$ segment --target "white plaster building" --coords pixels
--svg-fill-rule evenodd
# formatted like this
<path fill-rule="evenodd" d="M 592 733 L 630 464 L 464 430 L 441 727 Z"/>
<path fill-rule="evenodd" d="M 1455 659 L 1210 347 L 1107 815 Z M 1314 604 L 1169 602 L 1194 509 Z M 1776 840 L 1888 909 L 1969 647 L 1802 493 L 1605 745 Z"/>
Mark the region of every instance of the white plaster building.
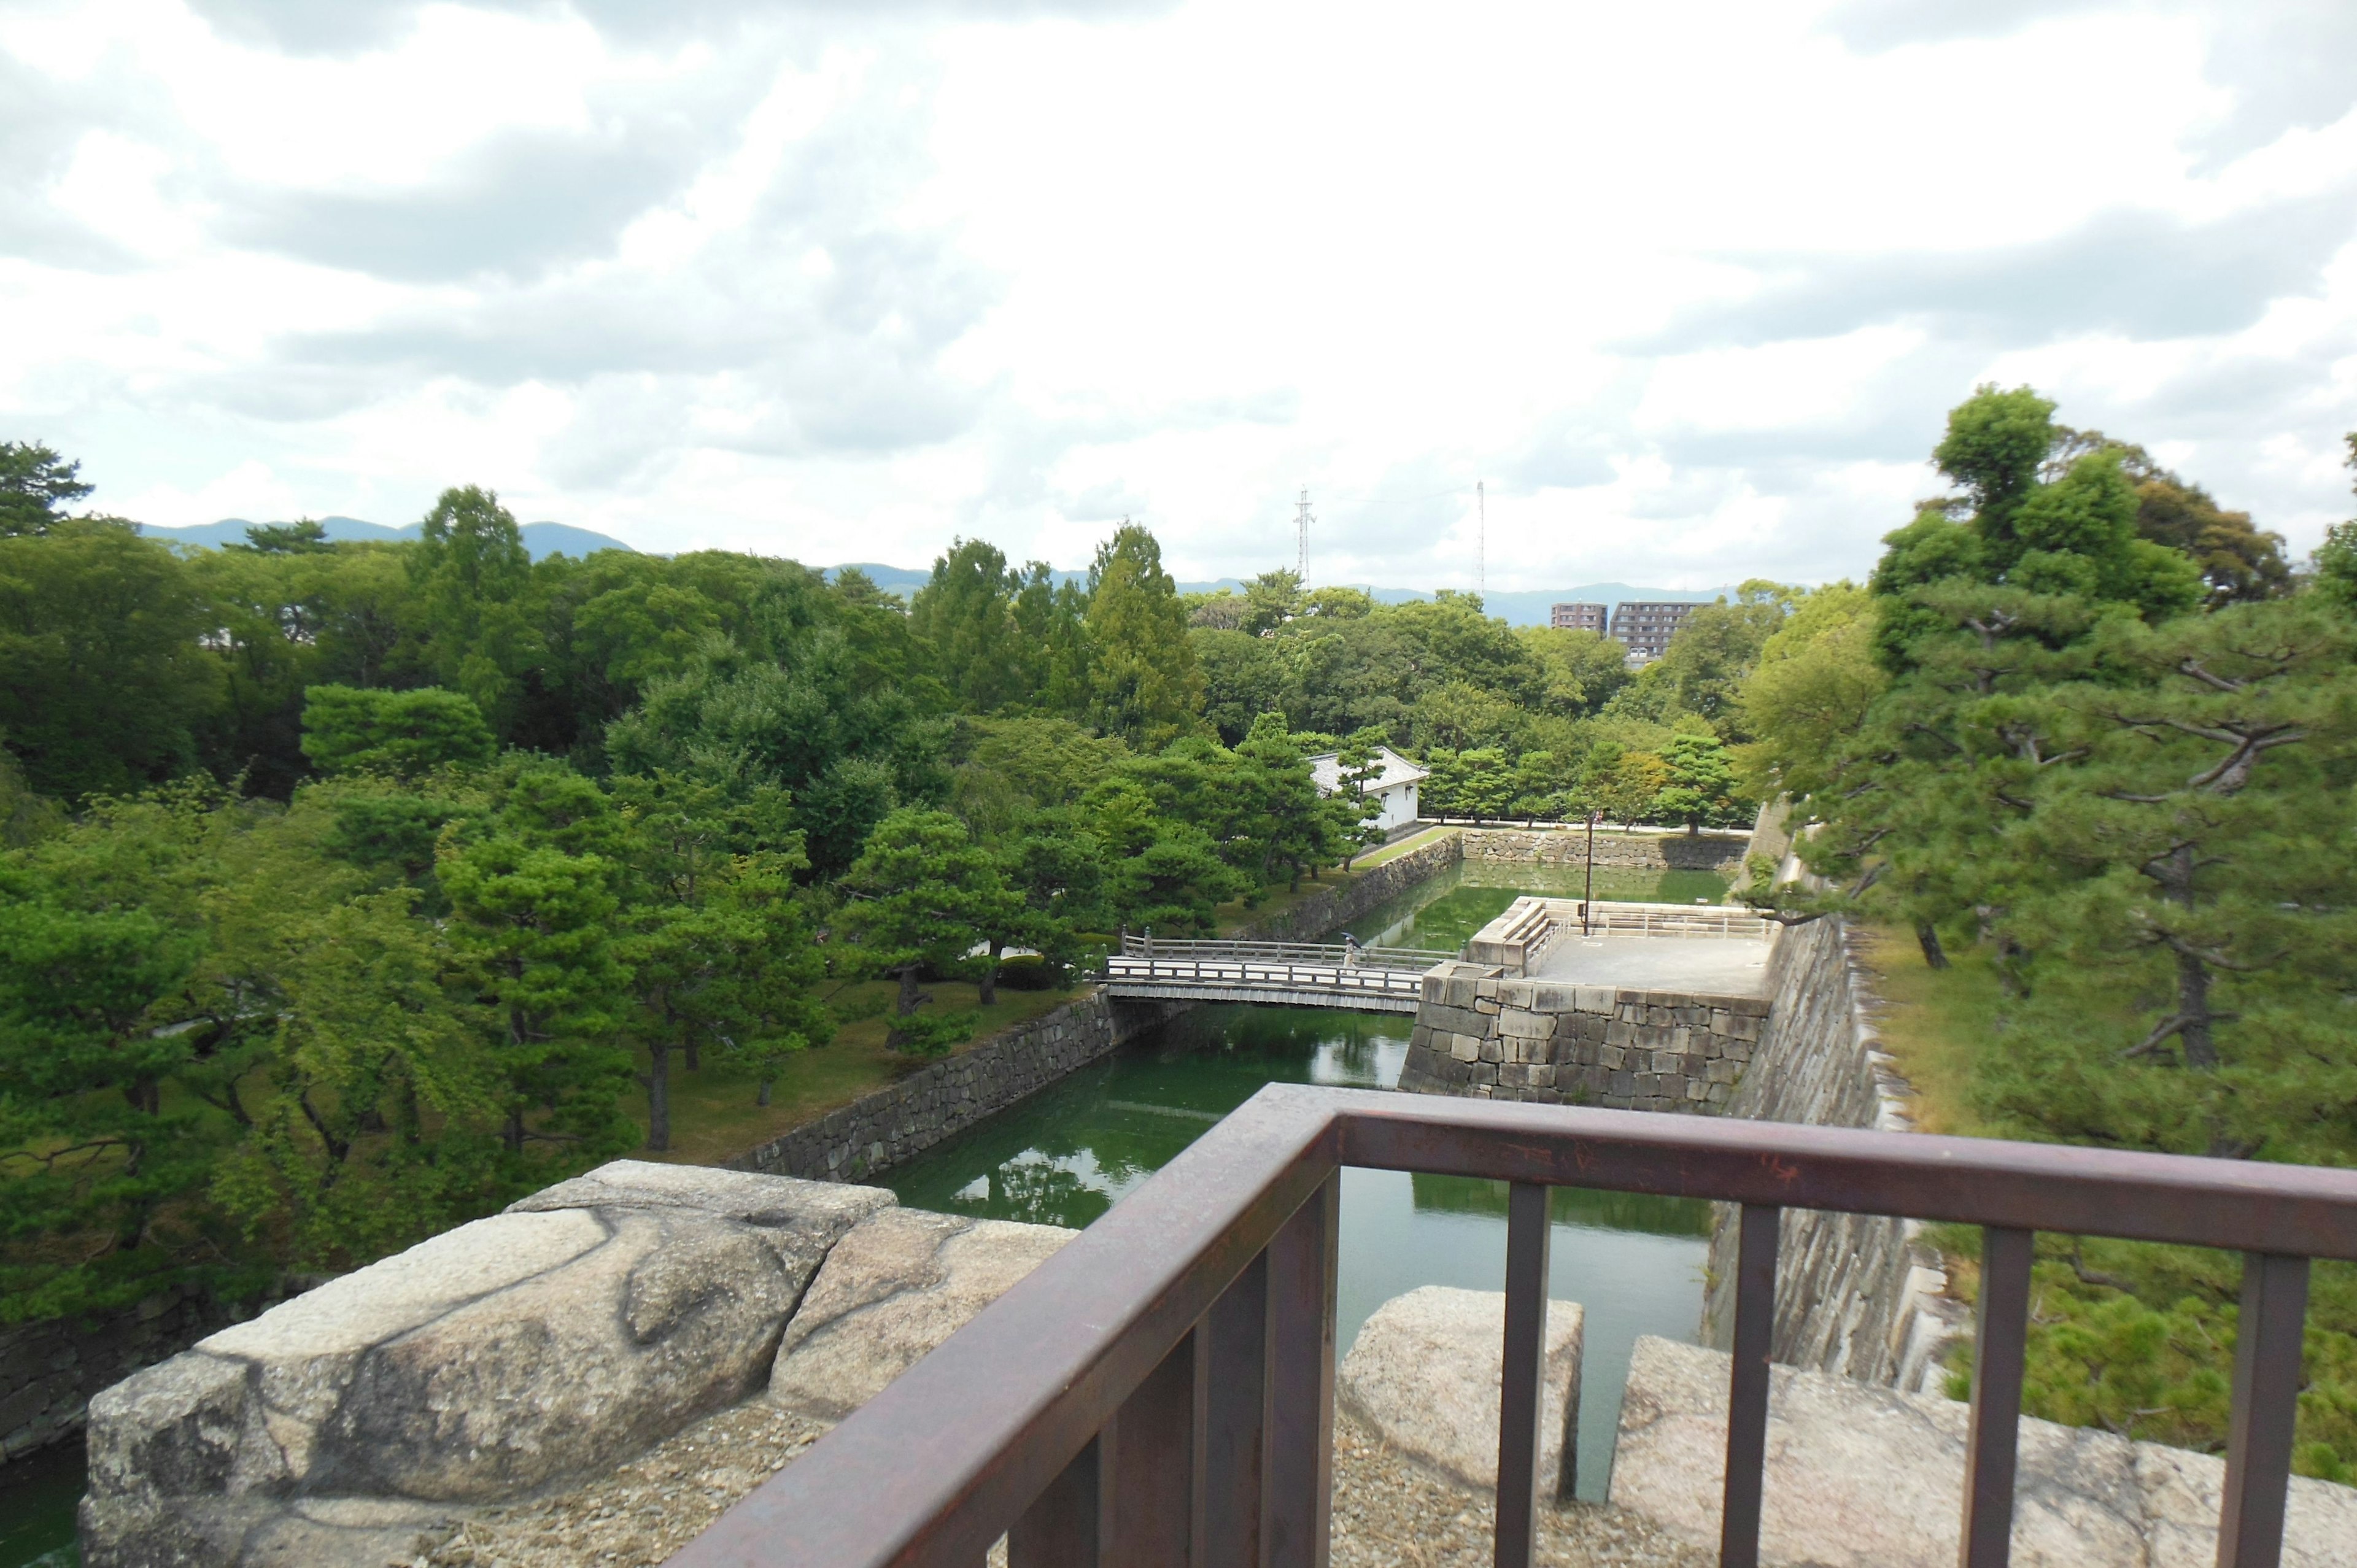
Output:
<path fill-rule="evenodd" d="M 1383 768 L 1381 778 L 1368 785 L 1368 792 L 1381 802 L 1382 811 L 1374 822 L 1388 835 L 1415 822 L 1419 814 L 1417 787 L 1429 772 L 1383 746 L 1375 749 L 1375 759 Z M 1342 769 L 1339 753 L 1326 753 L 1307 757 L 1320 794 L 1331 796 L 1340 788 Z"/>

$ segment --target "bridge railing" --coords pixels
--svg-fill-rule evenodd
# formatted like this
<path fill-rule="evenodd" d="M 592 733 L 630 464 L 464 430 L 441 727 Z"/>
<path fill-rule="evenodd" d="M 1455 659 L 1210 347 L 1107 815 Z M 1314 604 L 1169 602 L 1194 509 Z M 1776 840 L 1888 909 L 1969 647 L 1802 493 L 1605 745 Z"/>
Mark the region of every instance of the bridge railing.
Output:
<path fill-rule="evenodd" d="M 1310 963 L 1262 960 L 1174 956 L 1159 951 L 1154 956 L 1108 956 L 1101 979 L 1111 983 L 1180 985 L 1196 987 L 1414 999 L 1421 996 L 1423 970 L 1376 966 L 1345 967 L 1331 961 Z"/>
<path fill-rule="evenodd" d="M 1239 940 L 1169 940 L 1124 933 L 1119 957 L 1157 960 L 1193 960 L 1321 967 L 1424 971 L 1458 956 L 1456 951 L 1398 948 Z"/>
<path fill-rule="evenodd" d="M 2244 1259 L 2216 1563 L 2222 1568 L 2277 1568 L 2283 1541 L 2311 1257 L 2357 1259 L 2357 1172 L 1958 1137 L 1274 1084 L 1217 1125 L 673 1557 L 675 1568 L 980 1568 L 1003 1533 L 1011 1568 L 1322 1567 L 1329 1559 L 1340 1167 L 1428 1172 L 1510 1182 L 1493 1561 L 1511 1568 L 1534 1561 L 1552 1187 L 1667 1195 L 1740 1205 L 1720 1526 L 1720 1563 L 1757 1568 L 1781 1212 L 1785 1208 L 1913 1218 L 1984 1227 L 1960 1525 L 1962 1568 L 2003 1568 L 2008 1558 L 2037 1230 L 2230 1249 Z"/>

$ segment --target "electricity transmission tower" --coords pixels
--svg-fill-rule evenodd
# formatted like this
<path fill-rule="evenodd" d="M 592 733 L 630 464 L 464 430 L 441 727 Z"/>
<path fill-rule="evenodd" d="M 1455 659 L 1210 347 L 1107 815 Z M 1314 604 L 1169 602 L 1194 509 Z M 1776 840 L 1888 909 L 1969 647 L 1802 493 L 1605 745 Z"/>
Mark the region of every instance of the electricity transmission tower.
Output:
<path fill-rule="evenodd" d="M 1477 480 L 1477 598 L 1486 599 L 1486 480 Z"/>
<path fill-rule="evenodd" d="M 1306 486 L 1300 490 L 1297 509 L 1297 574 L 1301 586 L 1307 587 L 1307 549 L 1310 525 L 1313 521 Z"/>

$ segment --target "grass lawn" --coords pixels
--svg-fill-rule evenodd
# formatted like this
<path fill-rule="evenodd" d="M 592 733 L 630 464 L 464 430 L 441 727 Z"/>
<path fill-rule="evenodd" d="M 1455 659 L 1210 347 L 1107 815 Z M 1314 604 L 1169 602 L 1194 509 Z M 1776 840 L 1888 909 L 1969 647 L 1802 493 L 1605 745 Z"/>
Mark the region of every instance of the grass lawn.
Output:
<path fill-rule="evenodd" d="M 1886 1006 L 1878 1021 L 1881 1039 L 1917 1093 L 1915 1115 L 1922 1132 L 1974 1136 L 1996 1136 L 1996 1131 L 1977 1118 L 1970 1107 L 1969 1089 L 1975 1054 L 1995 1036 L 2001 996 L 1990 955 L 1976 944 L 1949 948 L 1950 969 L 1931 970 L 1912 932 L 1895 926 L 1865 929 L 1876 991 Z"/>
<path fill-rule="evenodd" d="M 758 1083 L 750 1074 L 733 1068 L 724 1053 L 706 1053 L 701 1072 L 689 1073 L 676 1053 L 671 1061 L 672 1149 L 662 1154 L 640 1150 L 633 1157 L 705 1165 L 721 1163 L 925 1066 L 928 1058 L 900 1056 L 883 1047 L 889 1020 L 880 1015 L 846 1024 L 829 1045 L 803 1051 L 782 1065 L 767 1107 L 756 1104 Z M 984 1010 L 970 1047 L 1006 1026 L 1039 1015 L 1072 999 L 1079 991 L 1016 991 L 1001 986 L 996 1003 Z M 976 1007 L 976 987 L 968 982 L 942 982 L 926 985 L 935 1010 L 954 1011 Z M 880 979 L 848 987 L 836 997 L 844 1004 L 890 999 L 898 983 Z M 642 1127 L 647 1120 L 644 1090 L 633 1090 L 624 1108 Z"/>

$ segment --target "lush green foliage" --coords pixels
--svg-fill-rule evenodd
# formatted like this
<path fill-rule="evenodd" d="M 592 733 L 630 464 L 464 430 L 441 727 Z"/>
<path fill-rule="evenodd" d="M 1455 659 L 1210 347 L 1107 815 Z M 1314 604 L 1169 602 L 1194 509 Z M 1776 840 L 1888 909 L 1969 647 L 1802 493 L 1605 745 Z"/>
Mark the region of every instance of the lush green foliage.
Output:
<path fill-rule="evenodd" d="M 2005 996 L 1965 1077 L 1975 1115 L 2017 1135 L 2235 1158 L 2357 1163 L 2357 1041 L 2346 1021 L 2356 938 L 2357 625 L 2327 550 L 2316 589 L 2294 594 L 2273 542 L 2133 447 L 2052 424 L 2053 405 L 2029 390 L 1984 388 L 1953 413 L 1934 459 L 1961 489 L 1895 532 L 1865 595 L 1844 584 L 1812 595 L 1769 643 L 1739 701 L 1757 738 L 1738 752 L 1749 782 L 1791 794 L 1814 887 L 1756 886 L 1751 897 L 1793 918 L 1852 908 L 1905 921 L 1936 966 L 1955 941 L 1985 943 Z M 2066 1240 L 2040 1275 L 2050 1305 L 2034 1333 L 2029 1403 L 2036 1412 L 2207 1447 L 2223 1442 L 2234 1292 L 2232 1263 L 2157 1248 Z M 2310 1474 L 2347 1477 L 2357 1461 L 2357 1298 L 2338 1274 L 2311 1316 L 2300 1465 Z"/>

